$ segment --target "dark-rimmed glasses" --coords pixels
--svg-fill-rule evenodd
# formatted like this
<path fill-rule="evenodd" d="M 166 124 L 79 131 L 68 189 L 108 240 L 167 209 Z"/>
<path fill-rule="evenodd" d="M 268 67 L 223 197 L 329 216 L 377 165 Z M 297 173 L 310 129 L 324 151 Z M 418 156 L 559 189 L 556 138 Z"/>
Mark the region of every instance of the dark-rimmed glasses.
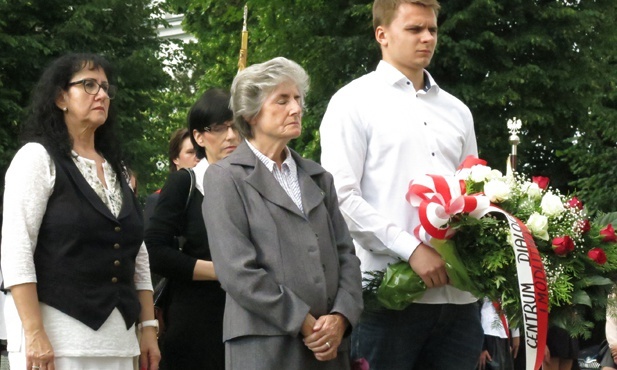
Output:
<path fill-rule="evenodd" d="M 94 79 L 84 79 L 68 83 L 68 86 L 74 86 L 72 85 L 82 84 L 85 92 L 91 95 L 97 95 L 101 88 L 106 93 L 110 100 L 116 96 L 117 88 L 115 85 L 111 85 L 105 82 L 100 84 Z"/>
<path fill-rule="evenodd" d="M 225 123 L 221 124 L 215 124 L 211 126 L 203 128 L 204 132 L 208 132 L 216 135 L 220 135 L 226 133 L 230 128 L 235 132 L 237 132 L 237 130 L 233 123 Z"/>

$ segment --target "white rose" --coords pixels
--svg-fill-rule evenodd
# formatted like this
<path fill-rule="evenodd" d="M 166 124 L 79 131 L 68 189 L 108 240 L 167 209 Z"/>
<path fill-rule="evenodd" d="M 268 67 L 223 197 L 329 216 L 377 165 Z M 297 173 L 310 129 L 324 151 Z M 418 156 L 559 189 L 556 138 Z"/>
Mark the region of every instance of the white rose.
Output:
<path fill-rule="evenodd" d="M 542 198 L 540 205 L 543 213 L 548 216 L 555 216 L 560 214 L 565 211 L 565 208 L 562 201 L 560 197 L 551 193 L 546 193 Z"/>
<path fill-rule="evenodd" d="M 505 182 L 500 180 L 489 180 L 484 186 L 484 194 L 489 198 L 491 202 L 498 203 L 502 202 L 510 198 L 510 189 L 509 185 Z"/>
<path fill-rule="evenodd" d="M 549 240 L 548 229 L 548 219 L 547 217 L 536 212 L 534 212 L 529 218 L 526 223 L 527 226 L 533 235 L 543 240 Z"/>
<path fill-rule="evenodd" d="M 469 168 L 462 168 L 456 172 L 455 177 L 458 179 L 464 180 L 465 181 L 469 179 L 471 173 L 471 169 Z"/>
<path fill-rule="evenodd" d="M 501 171 L 494 169 L 493 169 L 487 174 L 486 178 L 487 180 L 491 180 L 503 178 L 503 175 Z"/>
<path fill-rule="evenodd" d="M 491 168 L 483 165 L 475 165 L 471 167 L 471 172 L 470 176 L 471 180 L 477 183 L 484 182 L 487 178 L 491 171 Z"/>
<path fill-rule="evenodd" d="M 542 190 L 538 185 L 538 184 L 531 182 L 527 182 L 523 184 L 523 188 L 528 197 L 535 200 L 540 199 L 542 194 Z"/>

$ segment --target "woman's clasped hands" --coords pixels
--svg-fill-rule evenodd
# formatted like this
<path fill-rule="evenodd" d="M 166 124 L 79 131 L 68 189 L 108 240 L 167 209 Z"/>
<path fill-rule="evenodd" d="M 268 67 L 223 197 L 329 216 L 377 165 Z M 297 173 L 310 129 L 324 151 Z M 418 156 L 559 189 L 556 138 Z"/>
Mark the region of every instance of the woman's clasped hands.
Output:
<path fill-rule="evenodd" d="M 312 315 L 308 314 L 302 327 L 302 333 L 304 337 L 304 343 L 310 350 L 314 352 L 315 358 L 320 361 L 326 361 L 331 360 L 337 357 L 338 348 L 342 341 L 342 339 L 348 325 L 348 320 L 341 314 L 336 313 L 332 314 L 324 315 L 316 319 Z"/>

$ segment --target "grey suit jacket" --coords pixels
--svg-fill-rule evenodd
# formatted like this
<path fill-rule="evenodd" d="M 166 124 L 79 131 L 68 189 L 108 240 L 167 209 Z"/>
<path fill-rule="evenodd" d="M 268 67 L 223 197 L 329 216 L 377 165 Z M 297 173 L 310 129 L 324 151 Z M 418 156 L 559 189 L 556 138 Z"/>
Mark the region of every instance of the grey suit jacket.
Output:
<path fill-rule="evenodd" d="M 224 340 L 247 335 L 282 335 L 297 336 L 308 311 L 316 317 L 335 312 L 343 314 L 353 326 L 357 323 L 363 307 L 360 268 L 346 224 L 339 210 L 332 176 L 316 163 L 302 158 L 292 150 L 292 155 L 298 166 L 298 176 L 305 214 L 303 214 L 265 166 L 243 141 L 230 156 L 210 166 L 204 177 L 205 192 L 203 210 L 213 261 L 217 275 L 227 295 L 224 323 Z"/>

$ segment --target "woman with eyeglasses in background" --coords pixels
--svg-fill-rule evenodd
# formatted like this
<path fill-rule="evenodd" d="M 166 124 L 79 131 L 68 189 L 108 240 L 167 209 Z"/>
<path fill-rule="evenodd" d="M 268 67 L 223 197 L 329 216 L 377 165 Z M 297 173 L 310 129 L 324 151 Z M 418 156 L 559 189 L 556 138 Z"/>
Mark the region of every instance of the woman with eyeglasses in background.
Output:
<path fill-rule="evenodd" d="M 220 89 L 212 89 L 205 92 L 193 106 L 188 115 L 188 128 L 193 146 L 200 161 L 194 168 L 196 192 L 190 193 L 191 177 L 188 171 L 172 172 L 163 188 L 146 232 L 145 240 L 150 256 L 152 271 L 169 279 L 169 299 L 165 312 L 165 333 L 161 341 L 162 358 L 161 369 L 224 369 L 224 348 L 222 340 L 222 326 L 225 301 L 225 293 L 219 284 L 211 258 L 208 236 L 202 216 L 203 195 L 210 190 L 204 189 L 202 180 L 208 166 L 229 155 L 239 145 L 240 137 L 233 124 L 232 112 L 229 108 L 230 93 Z M 181 252 L 174 241 L 174 237 L 183 237 L 185 241 Z"/>
<path fill-rule="evenodd" d="M 1 258 L 5 286 L 9 291 L 4 312 L 7 324 L 9 360 L 12 369 L 52 370 L 57 369 L 133 369 L 133 358 L 141 353 L 140 369 L 157 369 L 160 358 L 152 300 L 152 287 L 146 249 L 142 247 L 143 227 L 141 210 L 128 182 L 129 174 L 123 163 L 113 131 L 116 122 L 111 101 L 116 93 L 109 62 L 94 54 L 68 54 L 56 60 L 46 69 L 34 90 L 28 117 L 23 126 L 22 140 L 25 144 L 15 155 L 6 174 L 4 201 Z M 137 338 L 135 326 L 138 321 L 142 330 L 140 343 Z"/>

